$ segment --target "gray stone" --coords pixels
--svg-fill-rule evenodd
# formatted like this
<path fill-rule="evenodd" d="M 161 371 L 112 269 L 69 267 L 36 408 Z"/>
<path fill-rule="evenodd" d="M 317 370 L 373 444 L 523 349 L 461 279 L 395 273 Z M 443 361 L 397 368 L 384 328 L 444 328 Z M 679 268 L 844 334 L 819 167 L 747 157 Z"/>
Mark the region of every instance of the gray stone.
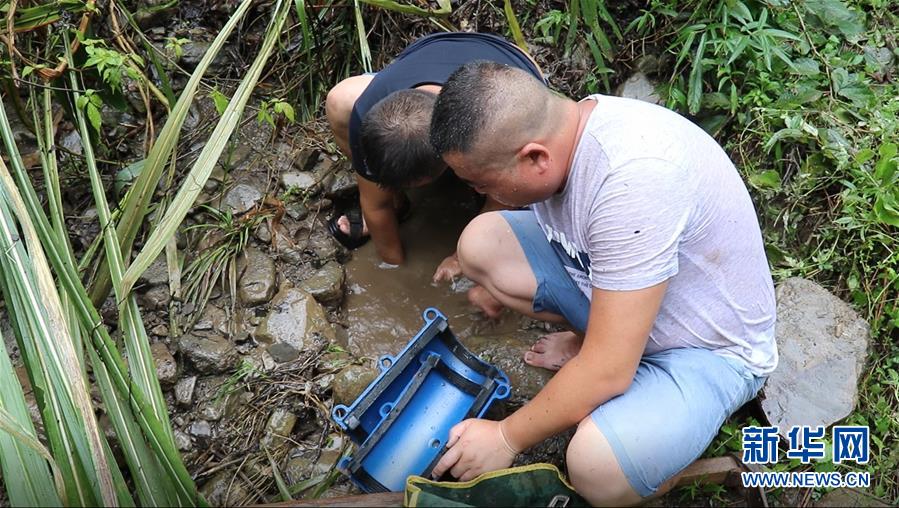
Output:
<path fill-rule="evenodd" d="M 167 309 L 171 299 L 169 288 L 166 286 L 155 286 L 143 293 L 139 294 L 138 298 L 142 307 L 155 310 L 163 310 Z"/>
<path fill-rule="evenodd" d="M 188 434 L 180 430 L 175 429 L 174 433 L 175 443 L 180 451 L 189 451 L 192 447 L 192 440 Z"/>
<path fill-rule="evenodd" d="M 342 167 L 336 172 L 327 194 L 333 197 L 344 197 L 349 195 L 356 191 L 358 187 L 355 174 L 348 165 Z"/>
<path fill-rule="evenodd" d="M 151 286 L 166 285 L 168 282 L 168 269 L 165 255 L 161 254 L 138 278 L 138 283 Z"/>
<path fill-rule="evenodd" d="M 287 363 L 296 360 L 299 356 L 299 351 L 292 346 L 286 343 L 274 343 L 267 350 L 273 360 L 278 363 Z"/>
<path fill-rule="evenodd" d="M 267 222 L 263 221 L 265 222 L 260 223 L 255 230 L 255 236 L 257 240 L 264 244 L 270 244 L 272 240 L 272 236 L 270 228 Z"/>
<path fill-rule="evenodd" d="M 218 335 L 211 334 L 187 333 L 179 339 L 180 352 L 185 355 L 199 372 L 206 373 L 213 373 L 229 371 L 238 363 L 238 352 L 230 341 Z"/>
<path fill-rule="evenodd" d="M 287 480 L 291 485 L 307 479 L 328 474 L 334 467 L 341 456 L 341 448 L 335 448 L 334 443 L 342 447 L 344 442 L 340 436 L 329 440 L 332 444 L 326 447 L 320 451 L 316 449 L 296 449 L 292 452 L 284 471 Z"/>
<path fill-rule="evenodd" d="M 158 337 L 169 337 L 169 331 L 168 327 L 164 324 L 159 324 L 151 329 L 151 334 L 152 334 Z"/>
<path fill-rule="evenodd" d="M 210 425 L 208 421 L 204 420 L 196 420 L 190 425 L 189 432 L 190 434 L 198 439 L 209 439 L 212 435 L 212 430 Z"/>
<path fill-rule="evenodd" d="M 289 437 L 297 421 L 296 415 L 282 408 L 278 408 L 272 412 L 266 425 L 263 436 L 260 440 L 261 446 L 267 448 L 277 447 L 283 445 Z"/>
<path fill-rule="evenodd" d="M 151 345 L 151 351 L 156 368 L 157 378 L 162 385 L 169 386 L 174 383 L 177 376 L 177 364 L 174 358 L 164 343 L 160 342 L 156 342 Z"/>
<path fill-rule="evenodd" d="M 315 229 L 307 242 L 303 242 L 305 246 L 301 245 L 304 249 L 313 253 L 319 260 L 328 260 L 335 259 L 341 247 L 330 233 L 324 228 Z M 303 236 L 309 232 L 302 232 Z"/>
<path fill-rule="evenodd" d="M 314 192 L 314 188 L 318 182 L 315 174 L 307 172 L 297 171 L 290 171 L 282 174 L 280 180 L 282 187 L 288 190 L 293 190 L 293 192 L 308 193 Z"/>
<path fill-rule="evenodd" d="M 252 306 L 266 303 L 272 299 L 276 290 L 276 271 L 273 259 L 258 249 L 251 247 L 246 249 L 239 262 L 242 272 L 238 286 L 238 295 L 242 303 L 248 306 Z"/>
<path fill-rule="evenodd" d="M 217 474 L 204 484 L 199 490 L 202 495 L 210 506 L 245 506 L 251 499 L 251 495 L 240 476 L 235 474 L 234 470 L 225 470 Z"/>
<path fill-rule="evenodd" d="M 637 72 L 629 78 L 617 88 L 615 94 L 621 97 L 635 99 L 656 104 L 662 104 L 662 99 L 656 92 L 655 85 L 646 75 L 641 72 Z"/>
<path fill-rule="evenodd" d="M 181 46 L 182 53 L 181 55 L 180 62 L 183 66 L 194 67 L 198 64 L 209 49 L 213 43 L 205 41 L 189 41 Z"/>
<path fill-rule="evenodd" d="M 342 369 L 334 377 L 332 384 L 332 395 L 336 404 L 350 405 L 374 379 L 378 376 L 379 372 L 374 366 L 367 364 L 361 365 L 355 364 L 351 364 Z"/>
<path fill-rule="evenodd" d="M 334 261 L 330 261 L 314 274 L 306 279 L 301 283 L 300 288 L 308 292 L 320 302 L 325 304 L 338 303 L 342 298 L 344 293 L 345 273 L 345 269 L 343 265 Z"/>
<path fill-rule="evenodd" d="M 66 152 L 77 155 L 81 155 L 83 148 L 81 136 L 77 130 L 72 130 L 62 136 L 59 141 L 59 146 Z"/>
<path fill-rule="evenodd" d="M 262 321 L 257 328 L 255 334 L 256 339 L 269 344 L 286 343 L 298 351 L 302 351 L 311 345 L 316 334 L 327 342 L 333 341 L 335 337 L 334 331 L 327 319 L 323 308 L 310 294 L 298 288 L 284 288 L 271 300 L 271 311 Z"/>
<path fill-rule="evenodd" d="M 201 331 L 214 331 L 225 336 L 230 335 L 231 331 L 229 327 L 232 321 L 227 316 L 225 311 L 217 306 L 209 304 L 204 309 L 203 313 L 194 326 L 194 330 Z"/>
<path fill-rule="evenodd" d="M 769 377 L 760 397 L 763 410 L 771 424 L 779 427 L 781 433 L 785 435 L 793 425 L 828 426 L 849 415 L 857 404 L 857 386 L 869 352 L 869 326 L 850 306 L 814 282 L 798 278 L 791 278 L 781 283 L 777 289 L 777 314 L 776 335 L 780 360 L 777 368 Z"/>
<path fill-rule="evenodd" d="M 528 334 L 516 334 L 505 336 L 473 336 L 465 339 L 463 344 L 482 359 L 493 364 L 506 373 L 509 378 L 512 389 L 512 403 L 516 405 L 532 399 L 543 387 L 553 375 L 552 371 L 527 365 L 523 360 L 523 355 L 544 332 L 533 331 Z"/>
<path fill-rule="evenodd" d="M 177 403 L 182 406 L 192 406 L 194 390 L 197 380 L 197 376 L 190 376 L 181 379 L 176 384 L 174 390 L 175 398 Z"/>
<path fill-rule="evenodd" d="M 225 210 L 229 209 L 236 214 L 241 214 L 246 212 L 253 208 L 256 204 L 263 196 L 262 192 L 258 189 L 250 185 L 244 184 L 237 184 L 226 194 L 223 204 Z"/>
<path fill-rule="evenodd" d="M 225 392 L 210 394 L 210 396 L 198 404 L 198 413 L 201 418 L 210 421 L 218 421 L 227 415 L 232 413 L 234 408 L 234 403 L 238 400 L 231 391 L 223 391 Z"/>

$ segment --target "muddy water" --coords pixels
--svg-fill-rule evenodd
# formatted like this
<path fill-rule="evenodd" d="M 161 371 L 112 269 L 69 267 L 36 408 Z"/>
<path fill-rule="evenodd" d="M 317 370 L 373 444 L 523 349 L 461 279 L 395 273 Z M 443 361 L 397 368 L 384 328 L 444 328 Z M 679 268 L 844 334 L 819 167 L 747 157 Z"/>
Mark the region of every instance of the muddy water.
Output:
<path fill-rule="evenodd" d="M 406 251 L 407 262 L 400 267 L 388 268 L 383 266 L 371 242 L 353 252 L 353 258 L 347 265 L 347 287 L 346 308 L 350 351 L 361 356 L 378 356 L 382 354 L 396 354 L 423 325 L 422 314 L 427 307 L 435 307 L 448 317 L 450 328 L 462 341 L 474 334 L 489 335 L 515 332 L 519 322 L 518 316 L 506 311 L 498 321 L 488 321 L 468 304 L 465 292 L 472 284 L 463 278 L 454 284 L 445 283 L 433 284 L 432 277 L 435 269 L 444 258 L 453 252 L 459 235 L 471 218 L 477 214 L 478 206 L 474 193 L 465 185 L 450 175 L 445 176 L 427 187 L 412 190 L 409 194 L 412 201 L 412 215 L 401 227 L 401 235 Z"/>

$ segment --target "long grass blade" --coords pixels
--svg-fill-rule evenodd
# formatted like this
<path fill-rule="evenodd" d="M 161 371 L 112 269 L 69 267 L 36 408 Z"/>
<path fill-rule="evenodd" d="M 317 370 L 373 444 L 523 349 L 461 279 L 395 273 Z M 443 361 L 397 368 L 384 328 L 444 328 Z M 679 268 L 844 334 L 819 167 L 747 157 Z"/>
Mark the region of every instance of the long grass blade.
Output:
<path fill-rule="evenodd" d="M 3 479 L 10 502 L 14 506 L 61 506 L 61 499 L 65 499 L 65 489 L 62 477 L 49 452 L 37 439 L 30 415 L 27 409 L 21 386 L 10 361 L 2 336 L 0 334 L 0 462 L 3 472 Z M 53 476 L 48 469 L 48 464 L 54 469 Z"/>
<path fill-rule="evenodd" d="M 362 62 L 363 68 L 365 72 L 372 72 L 372 61 L 370 49 L 368 44 L 367 35 L 361 10 L 359 3 L 359 0 L 354 0 L 354 9 L 357 33 L 360 49 L 360 55 Z"/>
<path fill-rule="evenodd" d="M 147 156 L 143 170 L 135 181 L 129 194 L 122 206 L 123 212 L 117 227 L 122 252 L 129 253 L 148 209 L 150 202 L 168 161 L 179 139 L 181 129 L 196 95 L 201 79 L 233 31 L 238 25 L 253 4 L 253 0 L 244 0 L 218 34 L 191 76 Z M 111 288 L 108 266 L 104 264 L 99 271 L 91 292 L 91 298 L 95 305 L 99 305 L 106 298 Z"/>
<path fill-rule="evenodd" d="M 160 462 L 168 478 L 175 482 L 183 505 L 193 504 L 206 505 L 205 501 L 199 494 L 190 475 L 186 469 L 174 443 L 166 437 L 162 424 L 149 411 L 142 409 L 147 406 L 146 399 L 141 389 L 133 383 L 122 358 L 107 330 L 103 325 L 97 309 L 92 303 L 65 246 L 54 234 L 14 143 L 4 111 L 0 106 L 0 131 L 15 173 L 16 184 L 0 159 L 0 189 L 9 188 L 21 190 L 25 208 L 34 221 L 37 233 L 59 281 L 71 298 L 71 303 L 77 312 L 78 319 L 102 363 L 107 367 L 117 395 L 135 410 L 134 415 L 147 442 Z M 56 460 L 65 474 L 68 457 Z M 72 496 L 67 482 L 66 488 L 70 500 Z M 6 283 L 3 288 L 16 287 Z M 68 504 L 92 504 L 73 502 Z M 120 500 L 121 504 L 130 504 L 125 501 Z M 35 386 L 36 393 L 40 388 Z"/>
<path fill-rule="evenodd" d="M 283 0 L 279 0 L 276 6 L 274 17 L 267 31 L 265 39 L 258 55 L 230 101 L 204 148 L 169 207 L 165 211 L 164 218 L 153 232 L 142 250 L 128 268 L 122 279 L 122 290 L 125 295 L 133 286 L 140 274 L 144 272 L 160 253 L 173 235 L 196 200 L 217 161 L 218 161 L 238 123 L 242 113 L 274 47 L 287 16 L 290 4 Z"/>
<path fill-rule="evenodd" d="M 442 16 L 450 14 L 452 10 L 451 4 L 449 0 L 437 0 L 438 9 L 426 9 L 412 5 L 399 3 L 392 0 L 359 0 L 363 3 L 368 4 L 383 9 L 408 14 L 423 16 Z"/>
<path fill-rule="evenodd" d="M 528 50 L 526 42 L 515 14 L 510 0 L 504 0 L 504 11 L 515 43 L 522 49 L 526 51 Z"/>

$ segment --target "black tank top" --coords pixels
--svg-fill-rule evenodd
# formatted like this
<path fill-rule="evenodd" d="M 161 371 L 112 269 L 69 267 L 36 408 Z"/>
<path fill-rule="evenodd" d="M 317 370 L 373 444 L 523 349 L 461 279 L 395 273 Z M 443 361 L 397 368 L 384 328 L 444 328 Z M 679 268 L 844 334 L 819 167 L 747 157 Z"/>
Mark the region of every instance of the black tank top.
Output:
<path fill-rule="evenodd" d="M 453 32 L 433 34 L 416 40 L 398 55 L 395 60 L 375 75 L 372 81 L 354 104 L 349 123 L 349 139 L 353 166 L 360 175 L 372 181 L 378 182 L 377 168 L 367 168 L 362 154 L 361 139 L 362 120 L 371 108 L 381 100 L 393 92 L 430 84 L 442 86 L 453 72 L 464 64 L 477 60 L 491 61 L 508 65 L 527 71 L 541 81 L 546 82 L 538 68 L 518 47 L 498 36 L 480 33 Z"/>

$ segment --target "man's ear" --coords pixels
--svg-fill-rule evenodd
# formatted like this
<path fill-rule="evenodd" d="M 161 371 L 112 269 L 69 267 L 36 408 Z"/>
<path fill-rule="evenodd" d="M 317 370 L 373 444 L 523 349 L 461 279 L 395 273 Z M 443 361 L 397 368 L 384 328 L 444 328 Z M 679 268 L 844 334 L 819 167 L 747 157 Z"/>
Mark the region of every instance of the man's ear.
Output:
<path fill-rule="evenodd" d="M 549 169 L 550 157 L 549 149 L 544 145 L 536 142 L 531 142 L 522 147 L 517 154 L 519 161 L 524 162 L 528 165 L 537 168 L 540 172 L 544 172 Z"/>

